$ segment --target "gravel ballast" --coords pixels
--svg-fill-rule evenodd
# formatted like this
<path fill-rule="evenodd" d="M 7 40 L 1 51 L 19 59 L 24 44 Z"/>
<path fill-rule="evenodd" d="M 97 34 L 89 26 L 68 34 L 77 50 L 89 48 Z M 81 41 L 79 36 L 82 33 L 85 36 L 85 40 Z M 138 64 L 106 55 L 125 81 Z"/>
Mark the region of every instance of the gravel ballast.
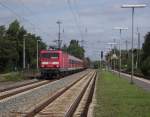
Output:
<path fill-rule="evenodd" d="M 0 117 L 6 117 L 15 116 L 16 112 L 22 113 L 30 109 L 31 108 L 36 107 L 37 104 L 42 101 L 46 99 L 50 96 L 55 92 L 62 88 L 67 86 L 72 82 L 76 81 L 77 80 L 84 74 L 90 71 L 88 70 L 72 75 L 71 75 L 59 80 L 53 82 L 43 86 L 33 89 L 29 91 L 24 92 L 16 95 L 12 97 L 10 97 L 0 101 Z"/>

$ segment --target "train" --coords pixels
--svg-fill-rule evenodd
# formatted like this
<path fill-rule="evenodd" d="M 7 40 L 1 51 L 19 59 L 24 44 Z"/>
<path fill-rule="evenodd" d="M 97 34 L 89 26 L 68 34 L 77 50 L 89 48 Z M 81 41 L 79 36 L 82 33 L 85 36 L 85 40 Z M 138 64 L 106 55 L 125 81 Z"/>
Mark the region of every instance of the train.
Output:
<path fill-rule="evenodd" d="M 41 50 L 40 53 L 40 68 L 41 76 L 49 78 L 55 76 L 59 76 L 57 75 L 61 76 L 72 73 L 78 72 L 82 70 L 86 69 L 86 62 L 85 64 L 84 60 L 78 58 L 71 55 L 67 53 L 62 51 L 63 50 L 57 50 L 49 49 L 47 50 Z"/>

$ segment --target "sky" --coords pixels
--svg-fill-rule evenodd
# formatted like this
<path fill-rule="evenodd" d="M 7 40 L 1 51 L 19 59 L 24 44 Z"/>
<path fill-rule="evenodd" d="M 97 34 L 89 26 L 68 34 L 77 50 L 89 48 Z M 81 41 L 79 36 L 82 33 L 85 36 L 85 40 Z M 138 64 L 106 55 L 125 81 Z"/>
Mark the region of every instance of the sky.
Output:
<path fill-rule="evenodd" d="M 128 48 L 131 48 L 131 9 L 125 9 L 121 8 L 121 4 L 146 4 L 147 8 L 135 9 L 134 43 L 134 47 L 137 47 L 137 26 L 141 34 L 141 42 L 144 42 L 144 37 L 146 33 L 150 31 L 150 0 L 0 0 L 0 25 L 4 25 L 8 26 L 13 20 L 18 19 L 21 25 L 23 25 L 28 31 L 36 34 L 42 37 L 43 41 L 48 45 L 55 45 L 54 40 L 58 39 L 58 24 L 56 23 L 58 20 L 62 22 L 61 25 L 61 39 L 63 40 L 63 44 L 68 44 L 71 39 L 84 40 L 84 48 L 86 51 L 86 56 L 90 57 L 92 60 L 96 60 L 100 59 L 100 51 L 107 52 L 111 46 L 106 43 L 110 43 L 116 40 L 116 43 L 119 43 L 119 31 L 112 28 L 117 27 L 126 27 L 129 29 L 122 32 L 121 47 L 123 49 L 125 49 L 125 41 L 128 40 Z"/>

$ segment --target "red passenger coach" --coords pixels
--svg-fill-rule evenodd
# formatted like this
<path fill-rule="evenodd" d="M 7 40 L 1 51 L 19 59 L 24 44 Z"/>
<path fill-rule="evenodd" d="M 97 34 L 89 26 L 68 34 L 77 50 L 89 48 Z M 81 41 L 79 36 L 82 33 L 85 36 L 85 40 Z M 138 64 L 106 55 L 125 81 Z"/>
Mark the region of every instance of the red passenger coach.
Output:
<path fill-rule="evenodd" d="M 79 59 L 64 52 L 60 50 L 42 50 L 40 53 L 40 63 L 41 75 L 47 77 L 54 76 L 60 74 L 58 75 L 76 72 L 81 70 L 84 69 L 84 64 L 83 60 Z"/>

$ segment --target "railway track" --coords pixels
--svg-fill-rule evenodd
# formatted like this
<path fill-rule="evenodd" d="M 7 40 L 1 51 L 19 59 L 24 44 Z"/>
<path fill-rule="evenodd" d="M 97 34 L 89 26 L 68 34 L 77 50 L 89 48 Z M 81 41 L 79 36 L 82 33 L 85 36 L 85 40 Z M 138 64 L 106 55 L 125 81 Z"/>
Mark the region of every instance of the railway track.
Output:
<path fill-rule="evenodd" d="M 7 87 L 9 88 L 0 89 L 0 100 L 1 100 L 8 97 L 15 95 L 19 93 L 24 92 L 31 89 L 36 88 L 40 86 L 45 85 L 53 81 L 59 80 L 61 78 L 55 78 L 52 80 L 53 79 L 49 80 L 43 80 L 33 81 L 26 83 L 25 83 L 15 86 Z"/>
<path fill-rule="evenodd" d="M 94 91 L 94 88 L 96 76 L 96 72 L 95 71 L 91 71 L 93 72 L 88 73 L 78 80 L 72 83 L 68 86 L 62 89 L 61 89 L 55 93 L 42 103 L 37 106 L 33 109 L 27 112 L 21 113 L 18 114 L 25 117 L 34 117 L 32 116 L 39 117 L 63 117 L 80 116 L 86 116 L 88 111 L 89 101 L 92 96 L 92 92 Z M 80 103 L 84 104 L 84 106 L 80 104 Z M 83 99 L 84 98 L 86 99 Z"/>
<path fill-rule="evenodd" d="M 11 86 L 6 88 L 0 89 L 0 93 L 6 91 L 10 90 L 24 86 L 32 84 L 39 82 L 41 81 L 32 81 L 30 82 L 29 82 L 21 84 L 15 86 Z"/>
<path fill-rule="evenodd" d="M 43 80 L 37 81 L 33 81 L 23 84 L 19 85 L 6 88 L 2 89 L 0 89 L 0 100 L 7 98 L 20 93 L 33 89 L 47 84 L 49 83 L 60 79 L 64 77 L 59 77 L 61 78 L 56 78 L 49 80 Z"/>
<path fill-rule="evenodd" d="M 10 97 L 23 92 L 36 88 L 47 84 L 55 80 L 44 80 L 42 81 L 37 81 L 24 84 L 17 86 L 12 87 L 1 90 L 0 95 L 0 100 Z"/>

